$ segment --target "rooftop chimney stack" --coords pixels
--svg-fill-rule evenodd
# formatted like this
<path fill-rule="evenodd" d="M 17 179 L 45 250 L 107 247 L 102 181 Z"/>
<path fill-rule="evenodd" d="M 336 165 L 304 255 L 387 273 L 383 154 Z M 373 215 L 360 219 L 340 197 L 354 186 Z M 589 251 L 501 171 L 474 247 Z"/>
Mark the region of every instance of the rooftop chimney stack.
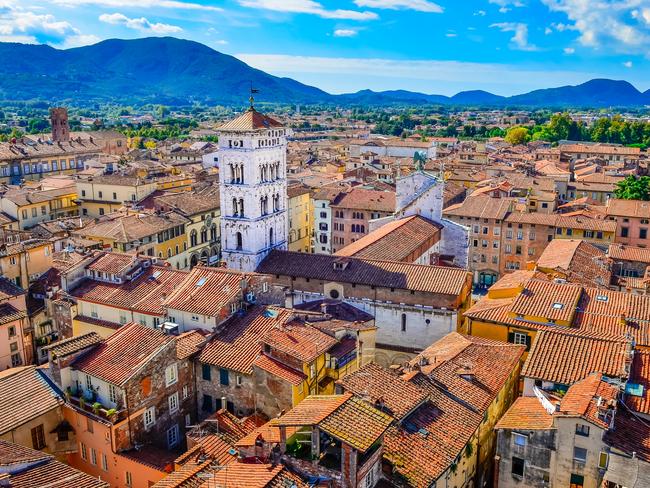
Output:
<path fill-rule="evenodd" d="M 70 142 L 70 132 L 67 107 L 58 107 L 50 109 L 50 115 L 52 131 L 52 142 Z"/>

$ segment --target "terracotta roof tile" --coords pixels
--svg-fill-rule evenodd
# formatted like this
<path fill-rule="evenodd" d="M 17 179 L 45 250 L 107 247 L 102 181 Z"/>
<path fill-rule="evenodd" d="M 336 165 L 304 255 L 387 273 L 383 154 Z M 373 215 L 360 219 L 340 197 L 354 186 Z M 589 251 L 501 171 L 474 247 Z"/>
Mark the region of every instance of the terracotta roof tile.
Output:
<path fill-rule="evenodd" d="M 261 113 L 256 110 L 251 108 L 237 117 L 225 123 L 217 128 L 217 131 L 225 131 L 230 132 L 258 130 L 265 130 L 283 127 L 281 123 L 270 117 Z"/>
<path fill-rule="evenodd" d="M 121 284 L 113 283 L 107 283 L 90 279 L 86 279 L 70 293 L 75 297 L 80 300 L 138 312 L 146 314 L 163 316 L 167 313 L 162 303 L 174 290 L 185 284 L 189 273 L 164 266 L 152 266 L 145 269 L 141 275 L 134 279 Z"/>
<path fill-rule="evenodd" d="M 188 358 L 194 354 L 199 352 L 201 346 L 206 340 L 206 338 L 200 331 L 194 330 L 179 335 L 176 339 L 177 357 L 181 360 Z"/>
<path fill-rule="evenodd" d="M 305 374 L 286 365 L 266 355 L 262 354 L 253 362 L 253 366 L 261 369 L 277 377 L 287 381 L 293 385 L 300 385 L 307 377 Z"/>
<path fill-rule="evenodd" d="M 318 425 L 326 418 L 353 396 L 348 393 L 340 395 L 329 395 L 309 396 L 282 416 L 274 420 L 276 426 L 293 426 L 298 427 L 305 426 Z"/>
<path fill-rule="evenodd" d="M 265 344 L 271 345 L 271 347 L 307 363 L 311 362 L 337 344 L 337 339 L 321 331 L 317 328 L 308 324 L 301 323 L 297 322 L 280 323 L 266 331 L 261 339 Z"/>
<path fill-rule="evenodd" d="M 580 283 L 587 286 L 602 287 L 609 287 L 612 274 L 606 254 L 598 248 L 582 240 L 553 239 L 546 247 L 537 262 L 537 267 L 558 271 L 568 281 L 572 283 Z"/>
<path fill-rule="evenodd" d="M 344 390 L 368 400 L 375 405 L 382 405 L 381 409 L 398 419 L 402 418 L 426 400 L 427 394 L 412 383 L 405 381 L 397 375 L 374 363 L 369 363 L 360 369 L 345 376 L 339 382 Z"/>
<path fill-rule="evenodd" d="M 650 425 L 648 421 L 630 412 L 623 408 L 619 410 L 616 416 L 613 429 L 608 430 L 605 434 L 604 441 L 613 447 L 622 451 L 630 455 L 634 453 L 642 460 L 646 463 L 650 462 Z"/>
<path fill-rule="evenodd" d="M 362 452 L 366 452 L 384 433 L 394 420 L 391 416 L 373 407 L 357 397 L 352 397 L 330 414 L 318 424 L 318 428 Z"/>
<path fill-rule="evenodd" d="M 46 350 L 51 352 L 53 358 L 62 358 L 75 353 L 99 343 L 103 339 L 95 332 L 90 332 L 77 336 L 75 336 L 58 341 L 44 348 Z"/>
<path fill-rule="evenodd" d="M 608 201 L 607 208 L 607 215 L 610 216 L 631 217 L 647 219 L 650 218 L 650 202 L 638 200 L 625 200 L 613 198 Z"/>
<path fill-rule="evenodd" d="M 331 204 L 331 208 L 337 208 L 361 210 L 382 212 L 391 213 L 395 212 L 396 208 L 396 201 L 395 192 L 391 191 L 370 190 L 361 188 L 353 188 L 352 190 L 342 195 L 336 202 Z"/>
<path fill-rule="evenodd" d="M 521 373 L 525 377 L 544 380 L 566 385 L 570 385 L 585 378 L 591 374 L 597 372 L 609 377 L 621 377 L 625 375 L 625 362 L 626 346 L 625 342 L 585 337 L 563 333 L 557 333 L 550 331 L 538 331 Z"/>
<path fill-rule="evenodd" d="M 26 311 L 16 309 L 14 306 L 9 303 L 2 303 L 0 306 L 0 325 L 6 324 L 12 322 L 23 319 L 27 316 Z"/>
<path fill-rule="evenodd" d="M 428 242 L 427 250 L 440 239 L 441 226 L 419 215 L 415 215 L 388 223 L 376 230 L 366 235 L 335 253 L 338 256 L 353 256 L 359 258 L 398 261 L 404 261 L 417 251 L 424 252 L 423 245 Z"/>
<path fill-rule="evenodd" d="M 241 295 L 241 282 L 251 276 L 236 271 L 219 268 L 212 268 L 197 266 L 189 274 L 168 296 L 165 304 L 167 308 L 214 317 L 226 318 L 221 316 L 222 309 L 231 302 Z"/>
<path fill-rule="evenodd" d="M 456 268 L 354 258 L 273 250 L 257 269 L 258 272 L 273 275 L 295 276 L 323 280 L 362 284 L 381 287 L 388 287 L 447 295 L 459 296 L 468 285 L 469 273 L 461 268 Z M 344 269 L 335 269 L 336 262 L 344 262 Z"/>
<path fill-rule="evenodd" d="M 524 430 L 547 430 L 553 428 L 553 416 L 547 412 L 537 397 L 518 397 L 515 401 L 495 426 L 495 429 Z"/>
<path fill-rule="evenodd" d="M 33 366 L 23 366 L 25 367 L 11 368 L 0 372 L 0 434 L 6 433 L 31 420 L 60 407 L 64 403 L 60 393 L 46 378 L 40 370 Z"/>
<path fill-rule="evenodd" d="M 609 403 L 616 400 L 618 392 L 617 387 L 602 381 L 602 375 L 599 373 L 595 373 L 582 380 L 573 384 L 567 391 L 560 403 L 560 411 L 555 413 L 555 415 L 579 416 L 599 426 L 604 429 L 607 429 L 608 423 L 600 414 L 608 407 Z"/>
<path fill-rule="evenodd" d="M 620 244 L 611 244 L 608 251 L 608 256 L 612 259 L 618 261 L 626 261 L 642 263 L 650 265 L 650 249 L 628 246 Z"/>
<path fill-rule="evenodd" d="M 122 327 L 93 349 L 71 363 L 73 368 L 101 379 L 109 383 L 119 386 L 123 384 L 156 354 L 175 342 L 174 337 L 167 335 L 160 331 L 135 323 L 131 323 Z"/>
<path fill-rule="evenodd" d="M 245 374 L 253 374 L 253 363 L 262 350 L 261 343 L 262 337 L 273 328 L 283 323 L 291 314 L 290 310 L 271 307 L 256 306 L 242 316 L 236 314 L 221 325 L 216 333 L 210 338 L 198 357 L 200 362 L 236 371 Z"/>
<path fill-rule="evenodd" d="M 643 414 L 650 415 L 650 351 L 642 350 L 636 350 L 634 354 L 630 376 L 628 384 L 637 384 L 643 386 L 643 392 L 641 396 L 632 395 L 631 393 L 625 394 L 625 404 L 632 410 Z"/>

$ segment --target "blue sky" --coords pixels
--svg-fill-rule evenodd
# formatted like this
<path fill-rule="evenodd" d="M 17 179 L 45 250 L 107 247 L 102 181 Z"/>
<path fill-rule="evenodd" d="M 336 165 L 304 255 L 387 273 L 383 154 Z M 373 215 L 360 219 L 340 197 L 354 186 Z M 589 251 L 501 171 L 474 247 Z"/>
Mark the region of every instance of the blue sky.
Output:
<path fill-rule="evenodd" d="M 643 90 L 650 88 L 648 56 L 650 45 L 650 0 L 249 0 L 0 0 L 0 40 L 48 44 L 60 48 L 81 46 L 109 38 L 129 38 L 166 35 L 196 40 L 222 52 L 234 55 L 254 66 L 277 75 L 291 77 L 334 93 L 348 92 L 366 88 L 377 90 L 405 89 L 450 95 L 466 89 L 484 89 L 499 94 L 508 95 L 545 87 L 579 83 L 595 77 L 627 79 Z"/>

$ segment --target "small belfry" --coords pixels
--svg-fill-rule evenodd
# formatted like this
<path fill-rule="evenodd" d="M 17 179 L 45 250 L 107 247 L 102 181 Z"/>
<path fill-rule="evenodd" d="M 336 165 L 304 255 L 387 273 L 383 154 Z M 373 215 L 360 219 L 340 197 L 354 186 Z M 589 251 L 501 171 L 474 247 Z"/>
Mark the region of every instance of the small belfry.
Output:
<path fill-rule="evenodd" d="M 286 177 L 287 129 L 278 121 L 257 111 L 254 106 L 254 94 L 258 92 L 251 87 L 250 106 L 246 112 L 217 128 L 219 143 L 222 256 L 228 268 L 244 271 L 253 271 L 272 249 L 286 249 L 288 221 L 287 212 L 287 186 Z"/>

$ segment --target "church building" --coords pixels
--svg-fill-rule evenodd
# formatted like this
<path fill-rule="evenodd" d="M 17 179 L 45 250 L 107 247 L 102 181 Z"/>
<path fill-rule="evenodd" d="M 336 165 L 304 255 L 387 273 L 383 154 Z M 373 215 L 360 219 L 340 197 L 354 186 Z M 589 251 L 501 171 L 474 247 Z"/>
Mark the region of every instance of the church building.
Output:
<path fill-rule="evenodd" d="M 286 250 L 287 246 L 288 219 L 287 214 L 287 188 L 286 175 L 287 129 L 279 122 L 255 110 L 251 102 L 251 107 L 238 117 L 224 124 L 217 129 L 219 137 L 220 186 L 222 256 L 228 268 L 243 271 L 254 271 L 262 260 L 274 249 Z"/>

